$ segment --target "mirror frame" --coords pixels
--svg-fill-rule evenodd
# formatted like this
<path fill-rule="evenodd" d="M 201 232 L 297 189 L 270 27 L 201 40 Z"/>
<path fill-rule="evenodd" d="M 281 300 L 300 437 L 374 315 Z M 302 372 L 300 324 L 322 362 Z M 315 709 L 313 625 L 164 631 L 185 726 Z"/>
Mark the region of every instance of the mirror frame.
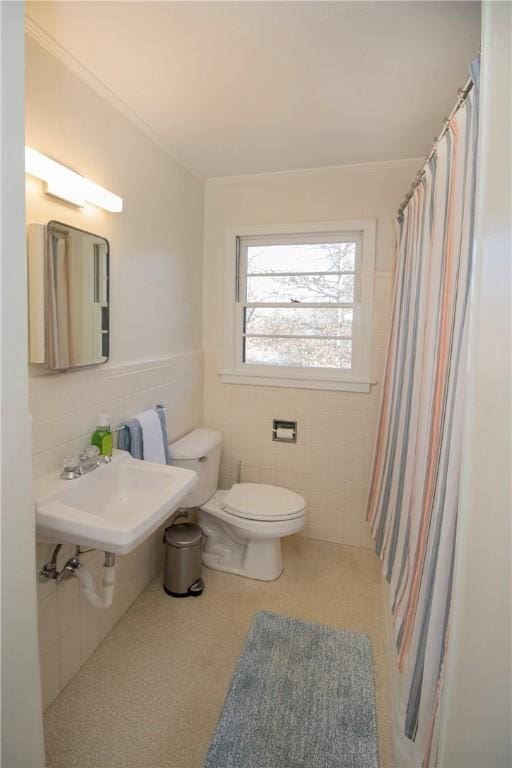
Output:
<path fill-rule="evenodd" d="M 66 371 L 79 370 L 104 365 L 109 361 L 110 355 L 110 242 L 106 237 L 57 220 L 53 220 L 48 221 L 45 227 L 45 351 L 46 365 L 49 370 L 56 371 Z M 106 282 L 107 318 L 108 331 L 107 340 L 107 353 L 104 360 L 100 362 L 85 363 L 81 365 L 75 365 L 64 368 L 50 367 L 48 364 L 47 354 L 49 346 L 48 338 L 49 326 L 48 278 L 48 268 L 50 248 L 50 239 L 51 233 L 50 228 L 52 225 L 76 231 L 86 235 L 104 240 L 106 244 L 106 268 L 107 278 Z"/>
<path fill-rule="evenodd" d="M 106 237 L 57 220 L 51 220 L 44 224 L 29 224 L 27 230 L 28 274 L 29 310 L 29 364 L 45 366 L 47 370 L 55 373 L 69 371 L 86 369 L 106 364 L 110 358 L 110 242 Z M 103 240 L 106 245 L 105 261 L 106 269 L 106 305 L 108 334 L 105 359 L 99 362 L 93 362 L 61 368 L 50 366 L 48 361 L 49 341 L 49 260 L 51 227 L 62 228 Z"/>

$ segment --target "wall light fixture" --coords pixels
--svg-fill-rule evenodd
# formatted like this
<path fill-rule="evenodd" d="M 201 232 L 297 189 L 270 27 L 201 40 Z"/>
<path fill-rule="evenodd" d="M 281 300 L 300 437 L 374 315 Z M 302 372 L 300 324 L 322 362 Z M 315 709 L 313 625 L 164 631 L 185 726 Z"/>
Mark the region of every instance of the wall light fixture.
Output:
<path fill-rule="evenodd" d="M 83 207 L 89 202 L 110 212 L 121 212 L 123 208 L 122 198 L 30 147 L 25 146 L 25 169 L 26 173 L 44 181 L 46 186 L 45 191 L 52 196 L 62 199 L 76 206 Z"/>

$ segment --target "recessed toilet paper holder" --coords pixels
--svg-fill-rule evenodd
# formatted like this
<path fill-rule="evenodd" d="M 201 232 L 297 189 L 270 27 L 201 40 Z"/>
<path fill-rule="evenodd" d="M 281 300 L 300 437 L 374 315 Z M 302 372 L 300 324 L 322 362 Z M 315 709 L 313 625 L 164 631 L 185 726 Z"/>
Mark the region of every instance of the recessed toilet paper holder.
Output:
<path fill-rule="evenodd" d="M 274 419 L 273 421 L 272 438 L 274 442 L 297 443 L 297 421 L 287 421 Z"/>

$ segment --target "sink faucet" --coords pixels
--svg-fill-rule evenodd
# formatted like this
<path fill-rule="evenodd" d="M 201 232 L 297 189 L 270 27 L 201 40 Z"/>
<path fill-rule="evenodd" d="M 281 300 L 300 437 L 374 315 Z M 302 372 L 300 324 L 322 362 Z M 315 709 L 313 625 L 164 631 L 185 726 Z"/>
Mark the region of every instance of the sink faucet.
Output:
<path fill-rule="evenodd" d="M 75 479 L 97 468 L 103 464 L 111 462 L 111 456 L 101 456 L 97 447 L 92 445 L 78 455 L 65 457 L 63 464 L 63 469 L 60 478 L 68 480 Z"/>

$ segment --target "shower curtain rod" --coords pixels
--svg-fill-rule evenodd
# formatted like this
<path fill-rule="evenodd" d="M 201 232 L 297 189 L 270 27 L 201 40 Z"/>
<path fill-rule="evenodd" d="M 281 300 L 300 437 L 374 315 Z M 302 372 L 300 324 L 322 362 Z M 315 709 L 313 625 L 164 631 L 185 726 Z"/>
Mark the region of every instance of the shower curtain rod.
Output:
<path fill-rule="evenodd" d="M 416 178 L 412 183 L 405 197 L 398 210 L 398 217 L 400 217 L 413 195 L 415 189 L 421 181 L 425 173 L 426 167 L 436 152 L 439 143 L 448 129 L 450 122 L 461 106 L 470 92 L 473 86 L 473 81 L 470 76 L 462 87 L 457 90 L 457 100 L 455 105 L 449 114 L 444 120 L 443 128 L 440 133 L 434 141 L 433 148 L 426 158 L 422 169 L 418 170 Z"/>

